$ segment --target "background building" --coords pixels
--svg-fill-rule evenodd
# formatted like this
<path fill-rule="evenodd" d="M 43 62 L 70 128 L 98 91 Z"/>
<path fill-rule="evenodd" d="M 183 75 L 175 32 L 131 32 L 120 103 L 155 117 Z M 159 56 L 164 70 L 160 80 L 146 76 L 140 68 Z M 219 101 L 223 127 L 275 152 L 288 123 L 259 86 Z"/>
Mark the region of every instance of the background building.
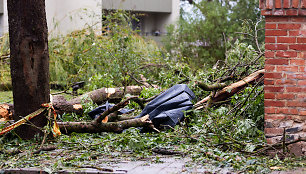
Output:
<path fill-rule="evenodd" d="M 140 14 L 138 22 L 133 22 L 133 28 L 140 30 L 140 34 L 146 36 L 162 35 L 166 33 L 166 26 L 176 21 L 179 16 L 179 0 L 45 0 L 46 4 L 46 9 L 48 28 L 51 35 L 66 34 L 74 30 L 83 28 L 88 26 L 101 27 L 102 15 L 102 11 L 114 10 L 115 9 L 121 9 Z M 0 0 L 0 33 L 1 35 L 8 32 L 8 19 L 6 5 L 6 0 Z"/>
<path fill-rule="evenodd" d="M 46 6 L 46 13 L 49 33 L 52 35 L 55 34 L 66 34 L 76 29 L 81 29 L 89 25 L 93 25 L 96 23 L 101 21 L 102 11 L 101 12 L 102 4 L 101 0 L 45 0 Z M 8 32 L 8 21 L 7 4 L 7 0 L 0 0 L 0 33 L 1 35 Z"/>
<path fill-rule="evenodd" d="M 133 23 L 133 28 L 137 28 L 140 30 L 140 34 L 146 36 L 151 36 L 162 35 L 166 33 L 166 26 L 173 23 L 178 19 L 180 11 L 180 5 L 179 7 L 180 0 L 102 0 L 103 4 L 102 8 L 106 11 L 116 9 L 120 9 L 132 12 L 138 14 L 138 22 Z"/>

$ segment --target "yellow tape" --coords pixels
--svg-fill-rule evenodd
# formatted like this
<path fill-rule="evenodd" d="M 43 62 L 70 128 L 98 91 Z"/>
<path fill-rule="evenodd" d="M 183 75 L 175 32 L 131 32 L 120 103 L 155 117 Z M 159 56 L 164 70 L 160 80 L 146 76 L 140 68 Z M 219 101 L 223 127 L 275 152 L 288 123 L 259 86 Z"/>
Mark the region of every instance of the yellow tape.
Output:
<path fill-rule="evenodd" d="M 0 130 L 0 135 L 2 135 L 12 130 L 25 123 L 29 120 L 30 120 L 43 112 L 47 109 L 50 111 L 48 112 L 53 112 L 54 117 L 53 130 L 53 136 L 56 137 L 57 135 L 61 135 L 61 133 L 58 125 L 56 121 L 57 114 L 56 114 L 55 110 L 51 104 L 45 103 L 47 104 L 43 104 L 40 106 L 45 108 L 41 108 L 34 112 L 19 120 L 15 123 L 4 128 Z"/>

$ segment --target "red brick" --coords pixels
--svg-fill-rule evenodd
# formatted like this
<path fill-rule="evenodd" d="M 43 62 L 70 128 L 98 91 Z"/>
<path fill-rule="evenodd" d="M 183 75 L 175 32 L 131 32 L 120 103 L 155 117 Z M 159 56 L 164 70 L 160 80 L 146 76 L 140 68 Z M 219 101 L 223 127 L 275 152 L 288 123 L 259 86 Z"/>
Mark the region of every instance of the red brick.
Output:
<path fill-rule="evenodd" d="M 300 32 L 299 36 L 306 37 L 306 29 L 304 30 L 300 30 Z M 306 24 L 303 25 L 306 27 Z"/>
<path fill-rule="evenodd" d="M 306 20 L 306 18 L 304 17 L 294 17 L 290 20 L 293 22 L 305 22 Z"/>
<path fill-rule="evenodd" d="M 268 58 L 274 58 L 274 54 L 275 52 L 274 51 L 270 51 L 266 50 L 265 53 L 265 57 Z"/>
<path fill-rule="evenodd" d="M 265 100 L 264 103 L 265 106 L 282 107 L 286 106 L 285 105 L 285 101 L 279 101 Z"/>
<path fill-rule="evenodd" d="M 297 50 L 302 51 L 306 51 L 306 44 L 295 44 L 293 45 L 289 45 L 289 49 Z"/>
<path fill-rule="evenodd" d="M 287 31 L 285 30 L 266 30 L 265 32 L 265 36 L 287 36 Z"/>
<path fill-rule="evenodd" d="M 264 94 L 264 98 L 267 99 L 275 99 L 275 93 L 269 93 L 265 92 Z"/>
<path fill-rule="evenodd" d="M 284 99 L 295 99 L 295 94 L 287 93 L 279 93 L 277 94 L 276 95 L 276 99 L 281 99 L 279 100 Z"/>
<path fill-rule="evenodd" d="M 306 110 L 301 110 L 299 113 L 299 115 L 304 116 L 306 116 Z"/>
<path fill-rule="evenodd" d="M 270 59 L 266 59 L 265 62 L 266 64 L 275 65 L 288 65 L 289 61 L 290 60 L 284 59 L 278 59 L 274 58 L 276 59 L 268 58 Z"/>
<path fill-rule="evenodd" d="M 265 74 L 265 78 L 276 78 L 276 79 L 284 77 L 282 75 L 282 73 L 278 72 L 266 72 Z"/>
<path fill-rule="evenodd" d="M 270 50 L 288 50 L 288 45 L 286 44 L 265 44 L 265 49 Z"/>
<path fill-rule="evenodd" d="M 306 37 L 301 37 L 303 38 L 297 38 L 297 43 L 306 43 Z"/>
<path fill-rule="evenodd" d="M 265 109 L 265 113 L 268 114 L 275 114 L 276 112 L 276 108 L 272 107 L 266 107 Z"/>
<path fill-rule="evenodd" d="M 281 22 L 290 22 L 290 18 L 286 17 L 276 16 L 267 16 L 265 21 L 269 23 L 270 22 L 278 22 L 276 23 Z"/>
<path fill-rule="evenodd" d="M 297 94 L 297 99 L 306 99 L 306 94 Z"/>
<path fill-rule="evenodd" d="M 297 52 L 295 51 L 277 51 L 275 56 L 277 57 L 290 58 L 297 57 Z"/>
<path fill-rule="evenodd" d="M 275 0 L 275 8 L 281 8 L 282 6 L 282 1 L 280 0 Z"/>
<path fill-rule="evenodd" d="M 298 8 L 299 6 L 299 0 L 292 0 L 292 7 L 294 8 Z"/>
<path fill-rule="evenodd" d="M 264 16 L 269 16 L 273 15 L 272 10 L 261 10 L 261 15 Z"/>
<path fill-rule="evenodd" d="M 272 87 L 265 86 L 264 88 L 265 92 L 283 92 L 284 91 L 284 87 L 280 87 L 270 86 Z"/>
<path fill-rule="evenodd" d="M 283 0 L 283 8 L 289 8 L 290 6 L 290 0 Z"/>
<path fill-rule="evenodd" d="M 306 16 L 306 9 L 299 9 L 298 11 L 298 15 L 302 16 Z"/>
<path fill-rule="evenodd" d="M 290 24 L 278 24 L 278 29 L 300 29 L 301 28 L 301 24 L 296 24 L 292 23 Z"/>
<path fill-rule="evenodd" d="M 268 144 L 272 144 L 279 143 L 276 141 L 279 141 L 274 139 L 276 138 L 266 138 L 267 145 Z"/>
<path fill-rule="evenodd" d="M 279 72 L 283 71 L 290 72 L 298 72 L 299 71 L 299 67 L 297 66 L 292 66 L 286 65 L 288 66 L 277 66 L 276 68 L 277 70 L 275 71 Z"/>
<path fill-rule="evenodd" d="M 286 13 L 286 11 L 282 9 L 274 9 L 276 10 L 272 11 L 273 15 L 276 16 L 284 16 Z"/>
<path fill-rule="evenodd" d="M 295 80 L 286 79 L 286 80 L 279 79 L 275 81 L 275 85 L 296 85 L 297 83 L 297 81 Z"/>
<path fill-rule="evenodd" d="M 306 52 L 298 52 L 298 58 L 306 58 Z"/>
<path fill-rule="evenodd" d="M 289 109 L 289 113 L 287 114 L 294 114 L 292 115 L 298 114 L 298 110 L 296 109 Z"/>
<path fill-rule="evenodd" d="M 297 74 L 287 74 L 287 78 L 290 79 L 306 79 L 306 74 L 304 73 L 300 74 L 296 73 Z"/>
<path fill-rule="evenodd" d="M 305 65 L 306 61 L 305 63 L 306 60 L 300 59 L 290 59 L 290 65 L 302 65 L 300 66 Z"/>
<path fill-rule="evenodd" d="M 287 102 L 287 106 L 290 107 L 306 107 L 306 102 L 304 102 L 296 100 L 288 100 Z"/>
<path fill-rule="evenodd" d="M 277 108 L 275 111 L 276 114 L 288 114 L 289 110 L 288 108 Z"/>
<path fill-rule="evenodd" d="M 264 85 L 274 85 L 274 80 L 272 80 L 264 79 Z"/>
<path fill-rule="evenodd" d="M 276 114 L 292 114 L 290 115 L 294 114 L 292 115 L 298 114 L 298 110 L 297 109 L 283 108 L 277 108 L 275 111 Z"/>
<path fill-rule="evenodd" d="M 299 66 L 299 72 L 306 72 L 306 66 Z"/>
<path fill-rule="evenodd" d="M 299 80 L 298 82 L 298 86 L 306 86 L 306 80 Z"/>
<path fill-rule="evenodd" d="M 266 0 L 266 9 L 272 9 L 273 7 L 273 0 Z"/>
<path fill-rule="evenodd" d="M 265 43 L 275 43 L 276 39 L 275 37 L 265 37 Z"/>
<path fill-rule="evenodd" d="M 283 128 L 265 128 L 264 132 L 266 133 L 264 134 L 273 135 L 282 135 L 284 130 Z"/>
<path fill-rule="evenodd" d="M 259 0 L 259 7 L 260 9 L 264 9 L 265 7 L 265 0 Z"/>
<path fill-rule="evenodd" d="M 276 24 L 266 23 L 265 25 L 265 29 L 276 29 Z"/>
<path fill-rule="evenodd" d="M 306 89 L 306 88 L 298 87 L 286 87 L 286 91 L 289 92 L 295 92 L 299 93 L 304 91 L 305 93 Z"/>
<path fill-rule="evenodd" d="M 281 120 L 286 118 L 286 116 L 282 115 L 266 115 L 265 113 L 265 120 L 269 119 L 274 120 Z"/>
<path fill-rule="evenodd" d="M 306 8 L 306 0 L 302 0 L 301 5 L 302 8 Z"/>
<path fill-rule="evenodd" d="M 296 43 L 296 38 L 294 37 L 277 37 L 277 43 Z"/>
<path fill-rule="evenodd" d="M 265 65 L 265 69 L 267 73 L 267 70 L 269 72 L 273 72 L 276 68 L 276 66 L 274 65 Z"/>
<path fill-rule="evenodd" d="M 289 36 L 298 36 L 302 33 L 298 30 L 292 30 L 294 31 L 289 31 Z"/>

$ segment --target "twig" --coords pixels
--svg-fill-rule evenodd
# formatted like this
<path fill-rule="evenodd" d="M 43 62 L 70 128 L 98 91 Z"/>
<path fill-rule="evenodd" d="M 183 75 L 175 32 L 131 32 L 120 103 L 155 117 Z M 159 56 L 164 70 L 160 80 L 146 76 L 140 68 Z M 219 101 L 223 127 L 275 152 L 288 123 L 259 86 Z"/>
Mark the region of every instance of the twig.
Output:
<path fill-rule="evenodd" d="M 196 81 L 196 86 L 200 87 L 202 90 L 208 91 L 212 91 L 222 89 L 227 86 L 225 83 L 217 83 L 210 85 L 204 84 L 206 83 Z"/>
<path fill-rule="evenodd" d="M 263 81 L 264 77 L 265 76 L 261 77 L 254 87 L 253 88 L 251 92 L 249 93 L 247 97 L 244 101 L 240 106 L 237 110 L 236 108 L 236 111 L 234 115 L 234 118 L 236 116 L 240 109 L 240 108 L 244 106 L 245 104 L 249 99 L 251 95 L 255 90 L 256 88 L 257 90 L 258 85 Z"/>
<path fill-rule="evenodd" d="M 111 113 L 112 113 L 119 110 L 121 108 L 122 108 L 127 105 L 130 100 L 137 98 L 138 97 L 132 96 L 134 97 L 129 97 L 129 98 L 119 103 L 105 111 L 95 119 L 93 123 L 97 125 L 98 124 L 100 124 L 103 119 L 108 115 Z"/>
<path fill-rule="evenodd" d="M 87 165 L 73 165 L 74 167 L 83 168 L 91 168 L 96 169 L 101 171 L 110 172 L 114 172 L 114 170 L 109 168 L 104 168 L 95 166 Z"/>
<path fill-rule="evenodd" d="M 56 146 L 47 146 L 45 147 L 41 147 L 37 150 L 33 152 L 33 154 L 37 154 L 41 152 L 42 151 L 52 151 L 56 149 Z"/>
<path fill-rule="evenodd" d="M 184 155 L 184 153 L 179 151 L 175 151 L 163 148 L 156 148 L 152 149 L 152 151 L 153 152 L 164 155 Z"/>

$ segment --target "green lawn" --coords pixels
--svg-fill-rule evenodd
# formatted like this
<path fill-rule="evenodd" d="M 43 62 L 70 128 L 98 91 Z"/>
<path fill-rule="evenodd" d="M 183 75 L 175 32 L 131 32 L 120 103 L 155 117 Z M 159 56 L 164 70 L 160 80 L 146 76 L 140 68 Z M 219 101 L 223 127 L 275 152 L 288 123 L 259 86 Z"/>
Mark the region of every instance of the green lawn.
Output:
<path fill-rule="evenodd" d="M 0 103 L 13 103 L 13 96 L 12 91 L 0 91 Z"/>

